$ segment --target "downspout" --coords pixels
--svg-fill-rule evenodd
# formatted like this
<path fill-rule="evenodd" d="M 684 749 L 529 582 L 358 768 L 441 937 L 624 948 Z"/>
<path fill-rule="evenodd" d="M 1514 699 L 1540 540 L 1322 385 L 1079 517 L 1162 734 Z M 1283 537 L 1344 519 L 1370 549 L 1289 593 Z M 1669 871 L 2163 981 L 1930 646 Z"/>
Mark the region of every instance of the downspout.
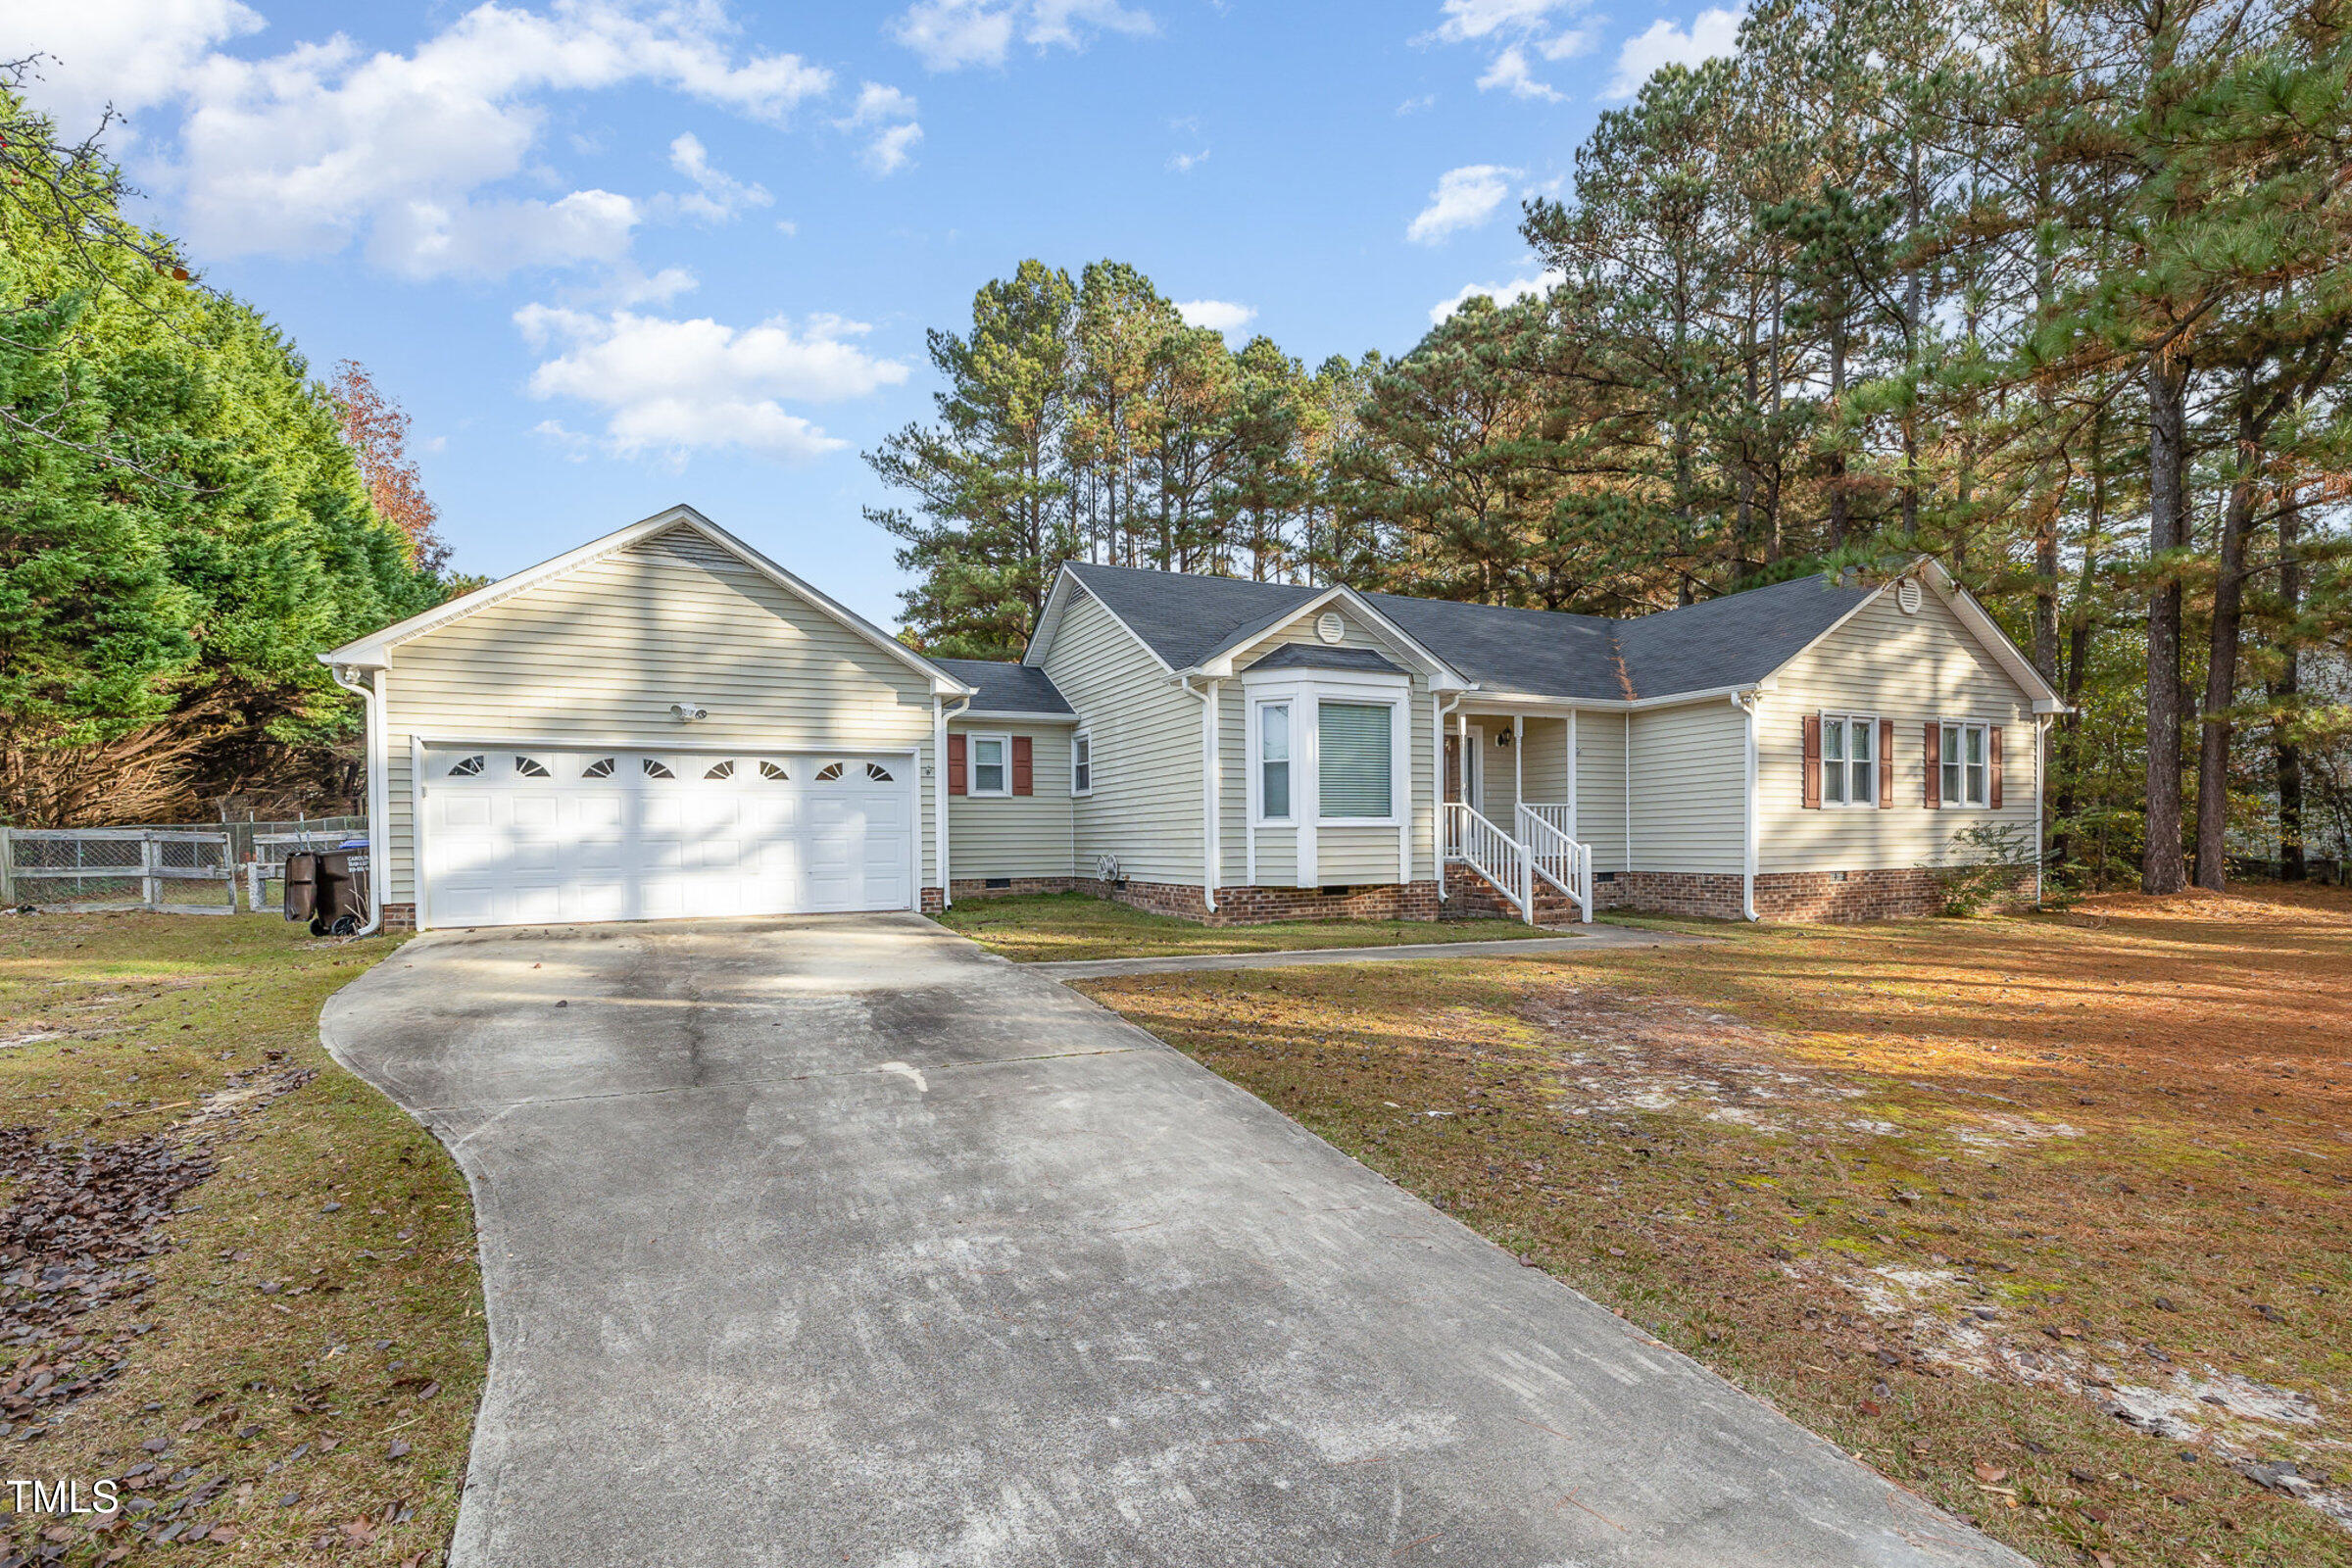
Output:
<path fill-rule="evenodd" d="M 943 911 L 953 906 L 950 860 L 949 772 L 947 727 L 949 720 L 968 710 L 971 698 L 958 699 L 951 713 L 946 699 L 934 694 L 934 786 L 935 853 Z"/>
<path fill-rule="evenodd" d="M 1729 700 L 1744 713 L 1744 772 L 1742 918 L 1752 923 L 1760 919 L 1755 904 L 1755 885 L 1759 858 L 1757 795 L 1758 785 L 1758 696 L 1755 692 L 1736 693 Z"/>
<path fill-rule="evenodd" d="M 1185 691 L 1202 702 L 1202 739 L 1201 743 L 1203 836 L 1202 891 L 1205 912 L 1216 913 L 1215 890 L 1219 857 L 1217 810 L 1218 802 L 1217 752 L 1217 687 L 1214 679 L 1203 676 L 1203 687 L 1195 689 L 1190 673 L 1176 676 Z"/>
<path fill-rule="evenodd" d="M 2035 835 L 2034 901 L 2037 909 L 2043 902 L 2043 878 L 2046 859 L 2044 807 L 2044 787 L 2047 754 L 2046 735 L 2057 714 L 2036 714 L 2035 718 L 2036 742 L 2034 754 L 2035 771 Z"/>
<path fill-rule="evenodd" d="M 1434 775 L 1433 786 L 1433 854 L 1435 861 L 1438 896 L 1441 903 L 1447 902 L 1446 861 L 1447 815 L 1444 794 L 1445 770 L 1444 759 L 1445 719 L 1469 694 L 1458 692 L 1448 697 L 1433 696 Z M 1469 760 L 1464 756 L 1461 762 L 1466 801 Z"/>
<path fill-rule="evenodd" d="M 382 927 L 388 858 L 385 835 L 388 830 L 388 772 L 385 755 L 385 728 L 379 669 L 367 670 L 367 685 L 358 684 L 350 677 L 358 671 L 354 665 L 330 665 L 330 675 L 337 685 L 361 698 L 364 706 L 364 730 L 368 771 L 367 809 L 369 905 L 367 922 L 354 934 L 363 937 L 378 934 Z"/>

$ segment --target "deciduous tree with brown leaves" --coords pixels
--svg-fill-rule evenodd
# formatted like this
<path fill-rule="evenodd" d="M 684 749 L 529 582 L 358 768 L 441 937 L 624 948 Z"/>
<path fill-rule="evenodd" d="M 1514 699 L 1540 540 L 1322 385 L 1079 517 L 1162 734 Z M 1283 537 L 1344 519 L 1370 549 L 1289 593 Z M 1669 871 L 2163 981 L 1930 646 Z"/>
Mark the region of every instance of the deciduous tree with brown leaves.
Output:
<path fill-rule="evenodd" d="M 412 563 L 424 571 L 438 573 L 446 564 L 451 551 L 435 530 L 438 512 L 423 489 L 417 467 L 405 451 L 412 418 L 398 402 L 381 391 L 362 364 L 349 359 L 339 362 L 329 391 L 339 415 L 344 439 L 351 448 L 375 511 L 408 540 Z"/>

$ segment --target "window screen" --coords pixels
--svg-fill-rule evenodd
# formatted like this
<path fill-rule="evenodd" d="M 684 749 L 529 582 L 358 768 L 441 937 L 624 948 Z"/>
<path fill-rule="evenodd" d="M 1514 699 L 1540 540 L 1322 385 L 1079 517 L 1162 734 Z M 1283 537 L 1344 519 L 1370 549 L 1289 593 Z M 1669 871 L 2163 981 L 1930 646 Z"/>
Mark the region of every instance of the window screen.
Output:
<path fill-rule="evenodd" d="M 1318 705 L 1320 814 L 1323 818 L 1389 818 L 1393 813 L 1392 791 L 1391 711 L 1388 705 L 1326 703 Z"/>

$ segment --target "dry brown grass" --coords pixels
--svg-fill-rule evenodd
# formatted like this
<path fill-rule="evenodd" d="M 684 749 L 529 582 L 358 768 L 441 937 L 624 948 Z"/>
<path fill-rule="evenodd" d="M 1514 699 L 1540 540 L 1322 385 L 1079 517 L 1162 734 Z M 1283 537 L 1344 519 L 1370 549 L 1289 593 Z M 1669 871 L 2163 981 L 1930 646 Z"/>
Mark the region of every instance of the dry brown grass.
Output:
<path fill-rule="evenodd" d="M 318 940 L 273 919 L 125 914 L 7 916 L 0 939 L 0 1125 L 35 1127 L 47 1140 L 114 1142 L 146 1134 L 207 1139 L 219 1171 L 178 1196 L 144 1294 L 86 1312 L 39 1343 L 0 1345 L 0 1389 L 36 1366 L 67 1368 L 58 1381 L 120 1366 L 80 1399 L 9 1413 L 0 1479 L 78 1480 L 85 1503 L 98 1478 L 137 1480 L 138 1512 L 62 1519 L 0 1513 L 0 1562 L 56 1545 L 73 1565 L 174 1551 L 259 1562 L 437 1563 L 453 1523 L 486 1355 L 468 1199 L 462 1177 L 431 1136 L 322 1054 L 316 1027 L 321 1002 L 397 944 Z M 280 1098 L 240 1100 L 238 1086 L 267 1085 L 316 1072 Z M 173 1523 L 188 1545 L 150 1546 Z"/>
<path fill-rule="evenodd" d="M 1506 1246 L 1648 1327 L 1909 1485 L 2047 1563 L 2295 1565 L 2351 1560 L 2352 1482 L 2352 895 L 2315 890 L 2229 898 L 2095 899 L 2072 915 L 1745 931 L 1718 945 L 1560 961 L 1530 959 L 1142 977 L 1089 984 L 1093 994 Z"/>

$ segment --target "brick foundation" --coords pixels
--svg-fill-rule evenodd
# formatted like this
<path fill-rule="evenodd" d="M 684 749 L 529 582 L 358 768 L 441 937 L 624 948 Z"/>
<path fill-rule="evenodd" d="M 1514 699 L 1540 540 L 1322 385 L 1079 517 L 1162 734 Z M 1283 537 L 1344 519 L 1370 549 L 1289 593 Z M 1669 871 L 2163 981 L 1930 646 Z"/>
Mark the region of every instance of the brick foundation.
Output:
<path fill-rule="evenodd" d="M 382 929 L 388 932 L 413 932 L 416 929 L 416 908 L 415 904 L 386 904 L 382 910 Z"/>
<path fill-rule="evenodd" d="M 1768 873 L 1757 876 L 1756 901 L 1759 914 L 1768 919 L 1830 921 L 1929 916 L 1942 911 L 1945 891 L 1934 869 L 1914 868 L 1848 871 L 1840 881 L 1834 872 Z M 2014 871 L 2004 903 L 2024 904 L 2032 901 L 2034 874 L 2029 866 Z"/>

